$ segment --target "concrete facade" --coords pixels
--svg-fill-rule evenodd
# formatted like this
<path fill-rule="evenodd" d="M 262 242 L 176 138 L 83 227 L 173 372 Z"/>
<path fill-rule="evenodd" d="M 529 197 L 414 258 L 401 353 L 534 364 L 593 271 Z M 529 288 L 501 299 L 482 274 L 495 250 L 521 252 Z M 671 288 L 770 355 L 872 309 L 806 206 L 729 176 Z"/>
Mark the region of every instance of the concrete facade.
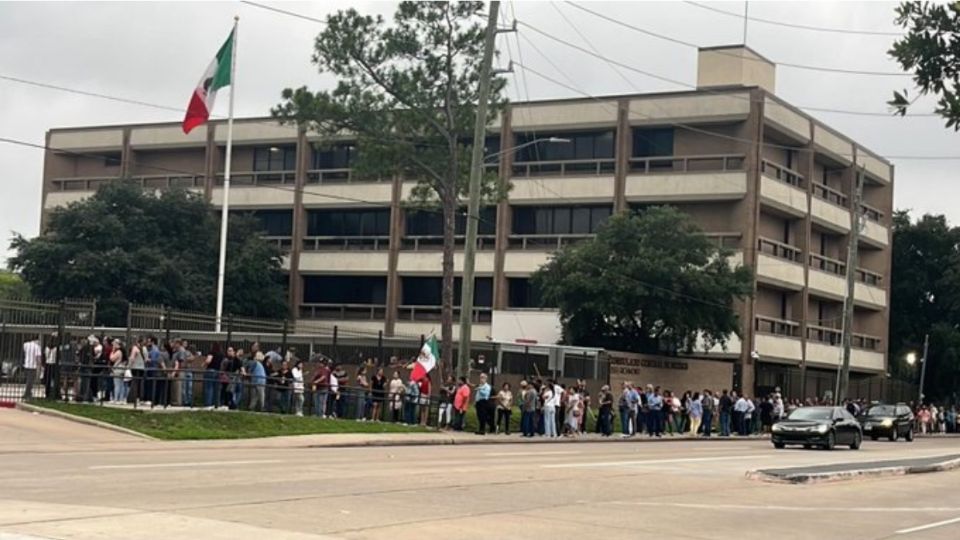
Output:
<path fill-rule="evenodd" d="M 693 91 L 509 104 L 488 132 L 500 140 L 499 180 L 513 186 L 508 198 L 499 203 L 478 249 L 477 278 L 483 281 L 474 318 L 488 336 L 494 312 L 534 308 L 526 280 L 557 249 L 591 236 L 606 214 L 669 203 L 690 214 L 710 237 L 733 253 L 732 261 L 755 269 L 754 296 L 734 306 L 743 322 L 736 350 L 700 351 L 703 358 L 732 358 L 733 387 L 776 386 L 763 370 L 770 366 L 829 367 L 839 361 L 833 354 L 845 292 L 843 277 L 853 215 L 863 215 L 855 300 L 855 370 L 864 375 L 886 372 L 893 166 L 857 143 L 775 97 L 775 66 L 747 48 L 705 49 L 698 74 L 703 88 Z M 382 329 L 386 334 L 430 331 L 439 325 L 439 306 L 425 293 L 441 275 L 439 237 L 415 231 L 414 216 L 404 205 L 415 182 L 401 178 L 358 179 L 347 168 L 324 164 L 318 138 L 263 118 L 238 121 L 231 209 L 262 213 L 289 212 L 289 232 L 267 235 L 289 251 L 290 311 L 294 319 L 325 318 L 343 326 Z M 185 137 L 176 123 L 49 130 L 43 182 L 43 213 L 83 198 L 105 182 L 124 177 L 151 189 L 180 186 L 202 192 L 215 205 L 220 204 L 225 123 L 217 120 Z M 359 224 L 364 218 L 348 212 L 386 211 L 382 227 L 337 236 L 317 232 L 329 218 Z M 570 149 L 541 148 L 563 157 L 551 159 L 511 150 L 523 141 L 553 136 L 571 139 Z M 335 278 L 358 279 L 351 294 L 364 301 L 317 301 L 332 290 L 351 288 Z M 853 209 L 856 181 L 864 181 L 864 206 Z M 456 269 L 462 268 L 462 252 L 457 252 Z"/>

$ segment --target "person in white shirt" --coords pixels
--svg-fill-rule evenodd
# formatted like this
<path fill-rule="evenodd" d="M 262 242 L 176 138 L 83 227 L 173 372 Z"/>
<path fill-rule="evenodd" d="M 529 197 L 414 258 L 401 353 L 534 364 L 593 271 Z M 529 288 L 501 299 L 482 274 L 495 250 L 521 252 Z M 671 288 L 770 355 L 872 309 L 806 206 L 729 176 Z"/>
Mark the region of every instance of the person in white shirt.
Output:
<path fill-rule="evenodd" d="M 58 393 L 57 388 L 58 377 L 56 373 L 57 359 L 59 347 L 58 339 L 56 333 L 51 335 L 49 344 L 44 348 L 44 357 L 45 363 L 43 371 L 43 380 L 45 391 L 45 396 L 49 398 L 56 397 Z"/>
<path fill-rule="evenodd" d="M 543 413 L 544 435 L 549 438 L 553 438 L 557 437 L 556 413 L 556 409 L 559 404 L 560 399 L 554 389 L 553 381 L 549 381 L 543 386 L 541 396 L 543 403 Z"/>
<path fill-rule="evenodd" d="M 335 373 L 332 370 L 329 379 L 329 391 L 334 403 L 333 412 L 330 416 L 336 417 L 337 413 L 340 409 L 336 407 L 337 403 L 336 402 L 340 399 L 339 386 L 339 380 Z"/>
<path fill-rule="evenodd" d="M 39 335 L 38 337 L 28 341 L 23 344 L 24 360 L 23 366 L 25 374 L 25 387 L 23 399 L 27 400 L 32 399 L 33 395 L 32 393 L 37 371 L 41 365 L 43 354 L 40 344 Z"/>
<path fill-rule="evenodd" d="M 294 414 L 297 416 L 303 416 L 304 392 L 303 361 L 298 359 L 291 370 L 294 407 Z"/>

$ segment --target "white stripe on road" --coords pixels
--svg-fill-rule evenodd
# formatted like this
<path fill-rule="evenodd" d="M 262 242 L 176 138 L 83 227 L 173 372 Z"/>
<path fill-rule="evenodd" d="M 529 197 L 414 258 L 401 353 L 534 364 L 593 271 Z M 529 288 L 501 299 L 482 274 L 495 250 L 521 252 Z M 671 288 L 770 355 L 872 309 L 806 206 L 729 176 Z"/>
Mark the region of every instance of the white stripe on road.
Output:
<path fill-rule="evenodd" d="M 888 512 L 901 513 L 946 512 L 960 512 L 960 507 L 846 507 L 842 506 L 826 507 L 764 505 L 707 504 L 634 501 L 613 501 L 613 504 L 622 505 L 652 507 L 664 507 L 690 509 L 706 509 L 773 511 L 796 512 L 847 512 L 880 513 Z"/>
<path fill-rule="evenodd" d="M 533 451 L 521 452 L 495 452 L 485 453 L 484 455 L 488 457 L 502 457 L 525 456 L 543 456 L 566 455 L 576 455 L 582 453 L 578 451 L 545 451 L 539 452 Z"/>
<path fill-rule="evenodd" d="M 908 534 L 940 527 L 951 524 L 960 523 L 960 517 L 952 519 L 933 523 L 925 525 L 904 529 L 896 531 L 896 534 Z"/>
<path fill-rule="evenodd" d="M 576 468 L 609 467 L 643 465 L 669 464 L 676 463 L 691 463 L 702 462 L 725 461 L 752 459 L 764 459 L 774 456 L 758 455 L 743 455 L 739 456 L 725 456 L 717 457 L 687 458 L 648 460 L 619 461 L 611 462 L 585 462 L 541 465 L 541 468 Z"/>
<path fill-rule="evenodd" d="M 283 463 L 283 460 L 246 460 L 242 461 L 219 461 L 197 462 L 154 463 L 120 465 L 111 465 L 91 466 L 87 468 L 90 470 L 110 470 L 133 469 L 164 468 L 176 468 L 199 467 L 216 466 L 235 465 L 262 464 Z"/>

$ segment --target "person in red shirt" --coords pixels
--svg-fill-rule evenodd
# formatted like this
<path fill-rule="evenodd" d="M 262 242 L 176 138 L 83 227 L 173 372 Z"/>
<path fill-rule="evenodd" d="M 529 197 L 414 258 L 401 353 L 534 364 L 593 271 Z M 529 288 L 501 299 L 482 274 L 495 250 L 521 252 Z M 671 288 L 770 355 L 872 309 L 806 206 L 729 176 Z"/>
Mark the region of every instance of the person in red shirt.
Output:
<path fill-rule="evenodd" d="M 429 416 L 430 406 L 431 381 L 429 373 L 418 382 L 419 387 L 420 413 L 420 424 L 426 427 Z"/>
<path fill-rule="evenodd" d="M 466 413 L 469 403 L 471 394 L 471 390 L 467 382 L 466 377 L 460 377 L 457 390 L 454 397 L 454 430 L 459 431 L 463 430 Z"/>

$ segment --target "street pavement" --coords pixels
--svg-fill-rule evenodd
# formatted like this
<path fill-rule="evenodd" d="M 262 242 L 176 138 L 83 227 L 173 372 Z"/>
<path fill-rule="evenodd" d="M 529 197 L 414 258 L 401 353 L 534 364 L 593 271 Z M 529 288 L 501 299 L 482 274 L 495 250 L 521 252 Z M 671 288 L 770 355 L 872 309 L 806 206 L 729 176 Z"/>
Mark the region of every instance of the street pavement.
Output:
<path fill-rule="evenodd" d="M 960 535 L 960 471 L 805 485 L 774 484 L 746 479 L 747 470 L 926 457 L 959 453 L 960 439 L 935 437 L 909 443 L 865 442 L 862 451 L 774 450 L 768 441 L 752 439 L 711 443 L 689 440 L 622 443 L 455 445 L 386 447 L 308 448 L 297 440 L 158 442 L 17 410 L 0 410 L 0 540 L 46 538 L 97 539 L 252 538 L 360 538 L 401 540 L 409 538 L 611 538 L 745 539 L 796 538 L 841 539 L 915 538 L 956 540 Z"/>

